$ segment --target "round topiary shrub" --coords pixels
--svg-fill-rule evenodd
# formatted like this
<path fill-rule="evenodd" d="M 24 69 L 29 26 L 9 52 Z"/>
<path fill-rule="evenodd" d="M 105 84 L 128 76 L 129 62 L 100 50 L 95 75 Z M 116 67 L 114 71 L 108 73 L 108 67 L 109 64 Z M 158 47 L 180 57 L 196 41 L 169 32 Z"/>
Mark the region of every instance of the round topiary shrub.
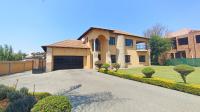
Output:
<path fill-rule="evenodd" d="M 110 66 L 110 64 L 106 63 L 102 65 L 102 68 L 104 68 L 106 72 L 107 72 Z"/>
<path fill-rule="evenodd" d="M 186 76 L 196 70 L 191 66 L 182 64 L 180 65 L 178 65 L 174 67 L 174 70 L 180 74 L 182 79 L 183 79 L 184 83 L 186 83 Z"/>
<path fill-rule="evenodd" d="M 142 72 L 145 76 L 147 78 L 151 78 L 152 76 L 155 72 L 155 70 L 154 69 L 150 67 L 147 67 L 143 69 Z"/>
<path fill-rule="evenodd" d="M 95 65 L 98 69 L 98 71 L 101 69 L 102 65 L 103 65 L 101 61 L 97 61 L 96 60 Z"/>
<path fill-rule="evenodd" d="M 63 96 L 49 96 L 43 99 L 38 101 L 31 110 L 31 112 L 71 112 L 71 110 L 72 106 L 71 106 L 70 102 L 67 97 Z"/>
<path fill-rule="evenodd" d="M 115 70 L 116 73 L 119 69 L 120 67 L 120 64 L 118 63 L 113 63 L 112 66 Z"/>

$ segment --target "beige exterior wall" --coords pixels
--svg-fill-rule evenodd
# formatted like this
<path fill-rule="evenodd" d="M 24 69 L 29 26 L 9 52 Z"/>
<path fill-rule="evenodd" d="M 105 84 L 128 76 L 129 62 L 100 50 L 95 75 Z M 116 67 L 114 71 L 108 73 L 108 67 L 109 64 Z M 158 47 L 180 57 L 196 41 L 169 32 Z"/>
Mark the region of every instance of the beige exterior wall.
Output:
<path fill-rule="evenodd" d="M 172 52 L 175 56 L 175 52 L 176 53 L 179 51 L 185 51 L 186 55 L 186 58 L 200 58 L 200 53 L 199 51 L 200 47 L 200 43 L 196 43 L 196 35 L 200 35 L 200 31 L 193 31 L 195 32 L 190 32 L 189 34 L 177 36 L 178 37 L 173 37 L 176 39 L 176 43 L 177 47 L 176 49 L 171 49 L 171 50 L 167 52 L 166 57 L 166 59 L 170 59 L 171 58 L 171 54 Z M 178 43 L 178 39 L 181 38 L 185 38 L 183 37 L 188 37 L 188 45 L 179 45 Z"/>
<path fill-rule="evenodd" d="M 122 66 L 122 68 L 127 67 L 143 66 L 147 66 L 150 65 L 150 50 L 142 51 L 136 50 L 136 42 L 139 41 L 145 42 L 146 44 L 148 43 L 148 39 L 137 37 L 130 36 L 124 35 L 115 34 L 108 32 L 110 31 L 99 30 L 95 29 L 90 32 L 84 37 L 87 42 L 86 42 L 90 47 L 90 48 L 94 47 L 92 45 L 93 39 L 95 39 L 99 38 L 102 44 L 101 47 L 103 47 L 101 52 L 100 53 L 102 56 L 102 62 L 109 62 L 111 65 L 110 56 L 111 55 L 116 55 L 118 63 L 120 63 Z M 133 41 L 133 47 L 126 47 L 122 38 L 122 40 L 118 40 L 119 35 L 125 39 L 132 39 Z M 115 37 L 116 39 L 116 45 L 109 45 L 109 38 L 111 37 Z M 146 62 L 144 63 L 140 63 L 139 60 L 139 55 L 144 55 L 146 58 Z M 123 55 L 131 55 L 131 63 L 125 63 L 125 56 Z M 92 49 L 91 48 L 90 51 L 92 55 L 93 53 Z M 122 62 L 123 60 L 125 64 L 123 66 L 123 62 Z M 105 59 L 105 54 L 107 54 L 106 57 Z M 104 39 L 101 38 L 105 37 L 104 38 Z M 92 58 L 91 61 L 93 61 Z M 120 51 L 122 52 L 119 52 Z"/>
<path fill-rule="evenodd" d="M 46 59 L 46 71 L 52 71 L 53 69 L 53 57 L 56 56 L 83 56 L 84 58 L 84 68 L 90 68 L 88 69 L 95 68 L 94 64 L 98 59 L 98 54 L 102 55 L 101 56 L 101 61 L 104 63 L 110 63 L 111 65 L 111 55 L 116 55 L 118 63 L 120 63 L 124 69 L 124 67 L 144 66 L 149 65 L 150 65 L 149 57 L 150 59 L 149 53 L 150 51 L 149 50 L 143 51 L 137 51 L 136 48 L 136 41 L 142 41 L 148 43 L 148 39 L 137 37 L 122 35 L 114 34 L 106 30 L 94 29 L 93 29 L 84 36 L 83 38 L 85 38 L 84 41 L 89 47 L 91 49 L 71 48 L 47 48 Z M 94 39 L 99 39 L 101 46 L 100 51 L 95 51 L 92 49 L 94 44 L 92 43 L 96 40 Z M 126 38 L 131 39 L 132 39 L 134 43 L 133 47 L 126 47 L 124 42 Z M 115 37 L 116 39 L 116 45 L 109 45 L 109 38 L 111 37 Z M 144 63 L 139 63 L 139 55 L 145 55 L 146 57 L 146 62 Z M 131 55 L 131 62 L 127 64 L 126 62 L 125 64 L 125 55 Z M 117 38 L 121 36 L 122 38 Z"/>
<path fill-rule="evenodd" d="M 26 71 L 32 70 L 33 66 L 33 61 L 3 61 L 5 62 L 0 62 L 0 75 L 4 75 L 9 74 L 18 73 Z"/>
<path fill-rule="evenodd" d="M 46 72 L 52 71 L 53 69 L 53 64 L 54 56 L 83 56 L 83 64 L 85 69 L 90 69 L 91 67 L 91 63 L 90 65 L 91 60 L 90 59 L 91 55 L 90 54 L 89 49 L 85 49 L 71 48 L 46 48 L 50 50 L 47 50 L 46 63 Z"/>

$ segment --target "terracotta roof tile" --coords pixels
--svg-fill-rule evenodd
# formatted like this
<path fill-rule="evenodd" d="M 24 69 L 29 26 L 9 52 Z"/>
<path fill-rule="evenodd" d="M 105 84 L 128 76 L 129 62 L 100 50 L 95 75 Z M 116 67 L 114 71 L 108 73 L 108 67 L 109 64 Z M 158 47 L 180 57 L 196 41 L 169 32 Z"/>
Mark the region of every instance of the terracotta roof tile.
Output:
<path fill-rule="evenodd" d="M 175 32 L 172 32 L 168 34 L 167 35 L 168 38 L 173 38 L 174 37 L 186 35 L 192 32 L 200 31 L 200 30 L 194 30 L 185 28 L 180 30 L 179 30 Z"/>
<path fill-rule="evenodd" d="M 119 30 L 109 29 L 102 28 L 96 27 L 92 27 L 90 28 L 79 37 L 78 40 L 82 40 L 80 39 L 82 38 L 90 31 L 94 29 L 106 30 L 109 31 L 113 33 L 125 35 L 137 37 L 148 39 L 148 38 L 142 36 L 134 35 L 130 33 Z"/>
<path fill-rule="evenodd" d="M 82 44 L 84 43 L 80 40 L 65 40 L 60 42 L 59 42 L 45 46 L 43 47 L 56 47 L 69 48 L 89 48 L 86 44 Z"/>

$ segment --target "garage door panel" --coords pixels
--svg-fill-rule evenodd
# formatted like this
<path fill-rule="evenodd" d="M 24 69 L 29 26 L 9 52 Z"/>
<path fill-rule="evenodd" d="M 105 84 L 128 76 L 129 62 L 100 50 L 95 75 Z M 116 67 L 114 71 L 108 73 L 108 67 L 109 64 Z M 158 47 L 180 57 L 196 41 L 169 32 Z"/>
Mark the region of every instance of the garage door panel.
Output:
<path fill-rule="evenodd" d="M 83 56 L 55 56 L 54 59 L 54 70 L 65 69 L 78 69 L 83 68 Z"/>

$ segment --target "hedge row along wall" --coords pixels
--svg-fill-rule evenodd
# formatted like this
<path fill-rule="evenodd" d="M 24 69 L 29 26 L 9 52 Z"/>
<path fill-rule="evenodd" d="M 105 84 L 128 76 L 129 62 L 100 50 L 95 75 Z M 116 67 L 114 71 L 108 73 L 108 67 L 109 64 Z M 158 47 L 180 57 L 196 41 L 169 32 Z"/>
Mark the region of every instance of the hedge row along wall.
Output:
<path fill-rule="evenodd" d="M 181 64 L 186 64 L 192 66 L 200 67 L 200 58 L 181 58 L 179 59 L 170 59 L 165 61 L 165 65 L 173 65 L 173 66 Z"/>

